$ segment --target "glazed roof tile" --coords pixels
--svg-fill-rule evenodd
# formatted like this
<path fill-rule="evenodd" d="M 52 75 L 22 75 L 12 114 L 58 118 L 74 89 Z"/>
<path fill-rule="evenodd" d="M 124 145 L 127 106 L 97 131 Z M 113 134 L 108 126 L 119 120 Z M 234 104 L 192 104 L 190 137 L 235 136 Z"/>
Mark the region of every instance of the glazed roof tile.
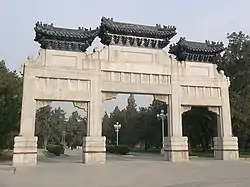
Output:
<path fill-rule="evenodd" d="M 206 41 L 204 43 L 200 42 L 188 41 L 184 38 L 180 38 L 180 40 L 174 46 L 170 46 L 170 50 L 169 52 L 174 54 L 174 51 L 179 50 L 185 50 L 186 52 L 193 53 L 221 53 L 225 49 L 223 45 L 223 43 L 219 43 Z"/>
<path fill-rule="evenodd" d="M 172 26 L 165 26 L 164 24 L 162 28 L 158 23 L 156 26 L 151 26 L 136 24 L 129 23 L 125 23 L 114 21 L 113 20 L 113 19 L 103 17 L 101 20 L 101 32 L 105 32 L 106 31 L 111 33 L 112 34 L 118 34 L 134 36 L 145 37 L 155 38 L 164 39 L 169 39 L 176 35 L 176 27 Z"/>

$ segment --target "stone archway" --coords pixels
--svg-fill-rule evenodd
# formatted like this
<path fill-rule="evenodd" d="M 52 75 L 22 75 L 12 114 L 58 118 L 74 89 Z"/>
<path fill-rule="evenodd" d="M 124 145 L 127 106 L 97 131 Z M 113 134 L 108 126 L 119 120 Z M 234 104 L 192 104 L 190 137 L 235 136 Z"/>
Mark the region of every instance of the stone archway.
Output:
<path fill-rule="evenodd" d="M 50 101 L 57 100 L 74 102 L 75 106 L 88 110 L 88 133 L 83 142 L 83 163 L 104 163 L 106 159 L 105 146 L 105 139 L 102 135 L 101 114 L 102 102 L 107 99 L 115 98 L 117 93 L 128 93 L 149 94 L 168 104 L 168 136 L 165 141 L 165 159 L 169 161 L 188 161 L 188 150 L 187 137 L 183 137 L 181 115 L 188 106 L 206 106 L 219 108 L 220 118 L 220 135 L 214 139 L 216 150 L 216 158 L 226 160 L 233 160 L 238 159 L 237 137 L 232 137 L 228 84 L 228 79 L 223 72 L 218 73 L 216 65 L 212 63 L 215 56 L 222 52 L 224 48 L 222 43 L 196 42 L 191 42 L 182 37 L 176 45 L 170 46 L 169 54 L 162 50 L 169 44 L 171 38 L 176 35 L 176 28 L 172 26 L 148 26 L 117 22 L 112 19 L 102 18 L 100 27 L 94 30 L 81 28 L 73 30 L 61 28 L 38 22 L 35 28 L 36 35 L 35 39 L 41 46 L 37 60 L 30 58 L 24 63 L 22 70 L 24 79 L 20 135 L 15 138 L 13 165 L 34 165 L 37 161 L 37 139 L 34 135 L 35 113 L 38 101 Z M 105 47 L 99 51 L 94 50 L 92 54 L 87 54 L 86 50 L 98 35 Z M 175 55 L 175 59 L 170 54 Z"/>

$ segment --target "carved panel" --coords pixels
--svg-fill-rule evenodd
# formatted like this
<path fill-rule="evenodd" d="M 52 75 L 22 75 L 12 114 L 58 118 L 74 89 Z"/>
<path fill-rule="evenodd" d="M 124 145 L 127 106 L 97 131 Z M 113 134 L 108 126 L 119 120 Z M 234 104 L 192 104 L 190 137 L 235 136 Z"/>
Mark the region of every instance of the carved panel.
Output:
<path fill-rule="evenodd" d="M 128 83 L 132 82 L 131 81 L 131 73 L 123 73 L 123 82 Z"/>
<path fill-rule="evenodd" d="M 148 74 L 141 74 L 141 83 L 145 84 L 149 84 L 150 82 L 150 75 Z"/>
<path fill-rule="evenodd" d="M 170 85 L 170 76 L 168 75 L 160 75 L 159 79 L 160 77 L 160 84 L 169 85 Z"/>
<path fill-rule="evenodd" d="M 38 109 L 52 104 L 52 101 L 42 100 L 37 100 L 36 103 L 36 108 Z"/>
<path fill-rule="evenodd" d="M 77 61 L 77 57 L 75 56 L 69 56 L 57 55 L 53 55 L 50 60 L 46 61 L 47 65 L 48 66 L 59 67 L 76 68 Z"/>
<path fill-rule="evenodd" d="M 102 71 L 102 80 L 106 82 L 113 82 L 132 83 L 139 83 L 143 84 L 164 85 L 170 85 L 171 83 L 171 79 L 170 75 L 161 75 L 153 74 L 139 73 L 121 72 Z"/>
<path fill-rule="evenodd" d="M 111 81 L 111 72 L 104 71 L 103 73 L 102 71 L 102 76 L 103 78 L 102 77 L 103 81 L 107 82 Z"/>
<path fill-rule="evenodd" d="M 153 95 L 154 99 L 160 101 L 165 102 L 163 103 L 168 103 L 168 95 Z"/>
<path fill-rule="evenodd" d="M 84 110 L 86 113 L 88 110 L 88 102 L 86 102 L 74 101 L 73 103 L 74 107 Z"/>
<path fill-rule="evenodd" d="M 215 98 L 221 97 L 220 88 L 214 87 L 207 87 L 191 86 L 181 86 L 181 88 L 182 96 L 195 97 L 217 97 Z"/>
<path fill-rule="evenodd" d="M 96 64 L 96 63 L 90 60 L 83 59 L 82 62 L 82 69 L 91 70 L 95 69 L 96 67 L 95 68 Z"/>
<path fill-rule="evenodd" d="M 191 66 L 190 68 L 189 66 L 188 72 L 190 76 L 209 76 L 209 67 Z"/>
<path fill-rule="evenodd" d="M 121 72 L 112 72 L 111 75 L 112 75 L 111 80 L 112 81 L 116 82 L 120 82 L 121 80 Z"/>
<path fill-rule="evenodd" d="M 132 51 L 127 51 L 124 50 L 120 51 L 119 57 L 119 61 L 126 62 L 131 62 L 148 63 L 153 63 L 153 53 L 138 52 Z M 113 61 L 115 60 L 114 58 Z"/>
<path fill-rule="evenodd" d="M 86 91 L 90 90 L 90 81 L 88 80 L 67 79 L 64 79 L 50 78 L 38 77 L 37 80 L 37 86 L 38 90 L 53 90 L 51 91 L 58 90 L 66 90 L 64 89 L 75 91 Z"/>
<path fill-rule="evenodd" d="M 160 79 L 159 75 L 151 75 L 150 84 L 159 84 L 160 83 Z"/>
<path fill-rule="evenodd" d="M 141 78 L 139 73 L 132 73 L 131 76 L 131 82 L 134 83 L 141 83 Z"/>
<path fill-rule="evenodd" d="M 103 93 L 102 96 L 102 101 L 116 99 L 118 95 L 118 93 L 114 93 L 113 92 L 109 93 Z"/>

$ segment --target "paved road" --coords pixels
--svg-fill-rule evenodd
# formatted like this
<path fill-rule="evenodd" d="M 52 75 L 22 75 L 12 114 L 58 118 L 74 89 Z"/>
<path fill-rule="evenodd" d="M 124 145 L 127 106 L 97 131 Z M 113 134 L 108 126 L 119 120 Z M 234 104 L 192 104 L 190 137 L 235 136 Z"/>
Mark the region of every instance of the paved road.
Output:
<path fill-rule="evenodd" d="M 0 167 L 0 187 L 53 187 L 70 187 L 68 186 L 76 187 L 80 186 L 93 187 L 248 187 L 250 184 L 250 160 L 243 160 L 235 162 L 227 161 L 219 161 L 204 159 L 194 159 L 187 163 L 171 163 L 164 161 L 160 155 L 146 154 L 139 154 L 136 156 L 120 156 L 108 155 L 107 163 L 103 165 L 86 165 L 80 164 L 80 151 L 71 151 L 68 156 L 63 156 L 51 158 L 48 158 L 43 155 L 39 154 L 39 165 L 32 167 L 27 167 L 17 168 L 15 175 L 12 168 L 5 166 Z"/>

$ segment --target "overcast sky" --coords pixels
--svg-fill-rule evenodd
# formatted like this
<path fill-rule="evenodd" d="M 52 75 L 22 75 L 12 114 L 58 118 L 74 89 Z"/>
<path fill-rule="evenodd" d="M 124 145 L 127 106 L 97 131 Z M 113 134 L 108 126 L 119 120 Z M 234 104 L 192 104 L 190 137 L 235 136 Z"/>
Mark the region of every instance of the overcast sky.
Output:
<path fill-rule="evenodd" d="M 191 0 L 187 1 L 154 0 L 128 0 L 124 1 L 120 0 L 41 0 L 0 0 L 0 58 L 6 61 L 8 67 L 13 70 L 18 69 L 28 56 L 32 56 L 36 57 L 39 45 L 33 41 L 34 37 L 34 32 L 33 27 L 37 21 L 41 21 L 45 23 L 52 23 L 56 26 L 69 28 L 88 27 L 94 28 L 98 26 L 102 16 L 111 17 L 118 21 L 129 22 L 151 25 L 155 25 L 156 23 L 168 25 L 169 24 L 176 26 L 178 35 L 173 38 L 171 42 L 176 42 L 181 36 L 185 36 L 189 40 L 202 41 L 209 40 L 226 42 L 226 34 L 235 31 L 243 31 L 248 34 L 250 33 L 250 15 L 249 11 L 250 4 L 250 0 Z M 120 95 L 117 100 L 105 102 L 104 109 L 110 111 L 114 106 L 118 105 L 122 108 L 126 103 L 126 96 Z M 143 106 L 148 105 L 151 101 L 152 97 L 141 96 L 136 99 L 139 106 Z"/>

